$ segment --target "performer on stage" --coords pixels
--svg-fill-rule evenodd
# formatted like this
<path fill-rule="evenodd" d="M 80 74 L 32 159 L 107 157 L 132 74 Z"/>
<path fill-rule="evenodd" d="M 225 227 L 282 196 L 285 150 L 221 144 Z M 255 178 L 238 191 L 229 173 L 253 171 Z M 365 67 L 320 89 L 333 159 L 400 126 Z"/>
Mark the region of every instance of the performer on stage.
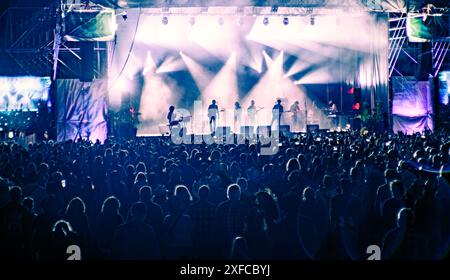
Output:
<path fill-rule="evenodd" d="M 239 133 L 239 130 L 241 122 L 241 117 L 242 109 L 240 104 L 237 100 L 235 103 L 234 121 L 234 131 L 235 133 Z"/>
<path fill-rule="evenodd" d="M 336 114 L 338 112 L 336 104 L 332 101 L 329 101 L 329 110 L 330 114 Z"/>
<path fill-rule="evenodd" d="M 329 112 L 329 116 L 332 120 L 331 123 L 334 128 L 338 127 L 338 117 L 335 115 L 339 112 L 338 111 L 336 104 L 332 101 L 330 99 L 328 106 L 329 104 L 329 109 L 328 107 Z"/>
<path fill-rule="evenodd" d="M 250 105 L 247 109 L 247 114 L 249 119 L 249 123 L 252 127 L 253 126 L 256 124 L 256 107 L 254 99 L 253 101 L 252 99 Z"/>
<path fill-rule="evenodd" d="M 210 127 L 211 134 L 215 134 L 217 122 L 219 115 L 219 111 L 218 106 L 216 100 L 212 100 L 212 103 L 209 105 L 208 110 L 208 115 Z"/>
<path fill-rule="evenodd" d="M 299 101 L 295 101 L 290 107 L 290 111 L 292 114 L 292 127 L 295 128 L 298 126 L 299 120 L 300 109 L 299 105 Z"/>
<path fill-rule="evenodd" d="M 174 120 L 174 114 L 175 108 L 173 105 L 169 107 L 169 111 L 167 116 L 169 127 L 169 128 L 173 128 L 171 127 L 178 124 L 178 122 Z"/>
<path fill-rule="evenodd" d="M 281 103 L 282 103 L 281 99 L 277 99 L 277 101 L 272 110 L 272 115 L 271 128 L 274 122 L 276 122 L 276 129 L 279 130 L 279 126 L 281 125 L 281 118 L 284 111 L 284 109 Z"/>

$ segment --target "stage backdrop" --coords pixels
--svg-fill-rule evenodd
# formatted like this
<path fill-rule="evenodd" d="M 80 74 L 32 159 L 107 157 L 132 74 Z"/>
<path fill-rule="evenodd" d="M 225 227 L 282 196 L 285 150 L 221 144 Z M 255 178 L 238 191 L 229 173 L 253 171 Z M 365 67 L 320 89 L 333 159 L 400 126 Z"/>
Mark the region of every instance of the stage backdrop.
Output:
<path fill-rule="evenodd" d="M 433 111 L 433 105 L 429 81 L 417 81 L 415 77 L 393 77 L 393 106 L 392 110 L 393 114 L 393 128 L 394 132 L 402 131 L 403 133 L 410 134 L 433 129 L 433 121 L 432 117 Z"/>
<path fill-rule="evenodd" d="M 297 100 L 301 111 L 299 130 L 304 130 L 306 124 L 320 124 L 320 128 L 330 128 L 329 121 L 324 111 L 330 99 L 336 103 L 340 111 L 351 110 L 352 99 L 347 90 L 352 87 L 360 88 L 363 102 L 373 107 L 377 101 L 387 105 L 388 73 L 387 57 L 388 51 L 388 21 L 385 14 L 363 12 L 354 14 L 328 7 L 315 9 L 312 15 L 300 14 L 296 16 L 284 17 L 280 15 L 268 16 L 257 16 L 241 15 L 232 10 L 232 14 L 226 15 L 220 10 L 209 9 L 210 14 L 194 14 L 188 7 L 175 14 L 163 14 L 160 9 L 127 9 L 128 20 L 118 22 L 117 40 L 110 44 L 109 77 L 109 97 L 111 109 L 127 111 L 131 106 L 141 112 L 137 135 L 155 134 L 160 133 L 159 128 L 167 122 L 166 116 L 170 105 L 193 112 L 195 101 L 203 101 L 193 116 L 194 121 L 186 126 L 196 133 L 209 132 L 207 108 L 213 98 L 217 100 L 219 108 L 225 110 L 220 116 L 219 125 L 233 126 L 233 113 L 235 101 L 239 101 L 243 109 L 241 124 L 246 125 L 250 123 L 246 112 L 251 100 L 255 100 L 258 110 L 257 125 L 269 125 L 271 120 L 271 110 L 277 98 L 282 99 L 286 111 Z M 282 123 L 292 125 L 291 115 L 287 112 L 283 117 Z"/>
<path fill-rule="evenodd" d="M 102 142 L 107 138 L 107 119 L 108 107 L 107 82 L 103 80 L 95 80 L 92 82 L 83 82 L 73 79 L 57 80 L 57 93 L 56 97 L 57 107 L 57 141 L 76 140 L 80 138 L 88 139 L 94 142 L 98 140 Z"/>

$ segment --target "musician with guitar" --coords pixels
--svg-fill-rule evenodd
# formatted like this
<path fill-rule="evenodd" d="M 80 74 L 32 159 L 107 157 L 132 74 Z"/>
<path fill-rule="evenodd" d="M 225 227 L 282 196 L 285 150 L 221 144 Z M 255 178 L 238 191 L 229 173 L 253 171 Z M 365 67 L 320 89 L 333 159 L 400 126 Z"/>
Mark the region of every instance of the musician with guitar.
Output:
<path fill-rule="evenodd" d="M 179 131 L 179 137 L 183 137 L 186 130 L 187 129 L 186 124 L 190 122 L 192 117 L 188 111 L 181 109 L 175 109 L 175 106 L 171 105 L 168 112 L 167 116 L 168 124 L 164 126 L 168 126 L 171 134 L 175 132 Z M 176 128 L 175 130 L 173 129 Z"/>
<path fill-rule="evenodd" d="M 247 112 L 249 123 L 249 125 L 255 127 L 257 124 L 257 113 L 261 110 L 265 108 L 263 107 L 257 108 L 254 100 L 251 100 L 251 102 L 248 108 L 247 107 Z"/>
<path fill-rule="evenodd" d="M 289 110 L 292 114 L 292 127 L 296 129 L 299 123 L 299 114 L 300 112 L 299 101 L 295 101 L 290 107 L 290 110 Z"/>

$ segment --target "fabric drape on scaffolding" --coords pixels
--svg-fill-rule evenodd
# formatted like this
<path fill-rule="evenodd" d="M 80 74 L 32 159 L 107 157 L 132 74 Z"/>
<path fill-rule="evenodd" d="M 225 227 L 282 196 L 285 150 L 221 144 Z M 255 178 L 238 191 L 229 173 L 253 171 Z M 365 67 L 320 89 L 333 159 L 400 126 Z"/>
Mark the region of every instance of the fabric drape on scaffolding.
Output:
<path fill-rule="evenodd" d="M 98 140 L 103 143 L 107 136 L 108 106 L 107 81 L 103 80 L 95 80 L 92 82 L 81 82 L 75 79 L 57 80 L 57 92 L 56 96 L 57 110 L 57 140 L 60 141 L 86 139 L 90 140 L 94 142 Z"/>
<path fill-rule="evenodd" d="M 387 15 L 383 14 L 373 14 L 377 24 L 372 27 L 371 34 L 381 33 L 387 36 L 374 36 L 370 38 L 370 49 L 367 49 L 370 59 L 367 59 L 359 64 L 358 84 L 361 89 L 361 94 L 363 101 L 373 110 L 377 101 L 381 103 L 384 111 L 388 112 L 388 76 L 389 78 L 388 69 L 388 22 Z"/>
<path fill-rule="evenodd" d="M 411 134 L 433 129 L 433 121 L 432 117 L 433 113 L 433 105 L 429 81 L 418 81 L 413 77 L 393 77 L 393 106 L 392 110 L 393 116 L 393 129 L 395 133 L 400 131 L 406 134 Z"/>

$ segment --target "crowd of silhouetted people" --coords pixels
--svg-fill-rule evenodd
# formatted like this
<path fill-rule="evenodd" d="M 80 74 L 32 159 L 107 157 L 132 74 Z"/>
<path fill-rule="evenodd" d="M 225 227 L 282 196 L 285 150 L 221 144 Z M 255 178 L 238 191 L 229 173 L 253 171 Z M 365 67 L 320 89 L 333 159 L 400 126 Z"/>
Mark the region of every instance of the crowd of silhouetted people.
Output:
<path fill-rule="evenodd" d="M 44 260 L 68 258 L 67 246 L 79 246 L 82 259 L 237 259 L 241 260 L 286 259 L 367 259 L 367 247 L 374 244 L 380 248 L 382 259 L 438 259 L 444 257 L 449 247 L 450 236 L 449 133 L 439 132 L 410 135 L 396 134 L 362 134 L 358 132 L 329 132 L 318 134 L 305 134 L 281 139 L 278 153 L 270 156 L 261 154 L 259 144 L 174 145 L 169 137 L 137 138 L 128 141 L 109 139 L 102 144 L 83 141 L 58 143 L 49 141 L 22 146 L 9 141 L 0 145 L 0 258 Z"/>

